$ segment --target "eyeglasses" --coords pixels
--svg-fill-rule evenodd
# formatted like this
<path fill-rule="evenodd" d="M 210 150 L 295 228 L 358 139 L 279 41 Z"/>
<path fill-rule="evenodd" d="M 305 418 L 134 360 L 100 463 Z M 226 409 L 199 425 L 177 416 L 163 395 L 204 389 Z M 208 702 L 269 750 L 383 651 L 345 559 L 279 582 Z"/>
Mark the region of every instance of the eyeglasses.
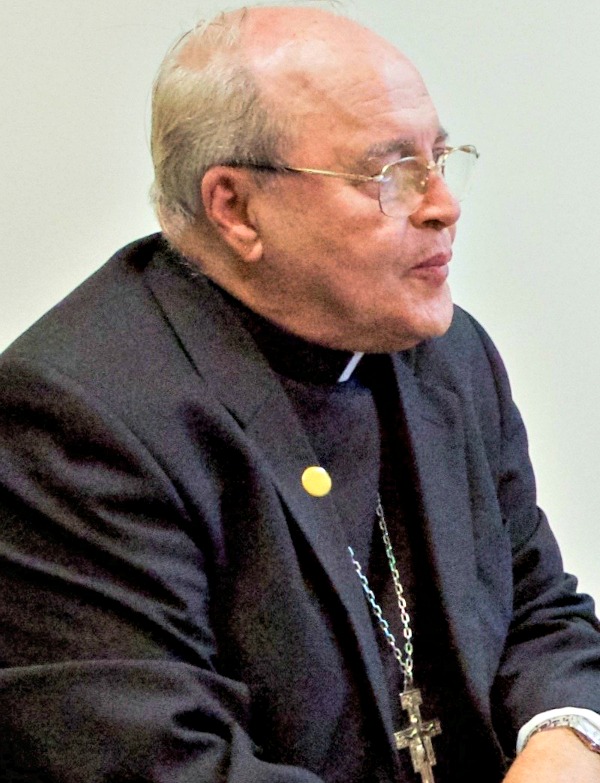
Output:
<path fill-rule="evenodd" d="M 242 165 L 253 168 L 277 172 L 289 172 L 311 174 L 339 178 L 355 182 L 373 182 L 379 185 L 378 199 L 382 213 L 390 217 L 405 217 L 414 213 L 423 201 L 433 174 L 441 176 L 453 197 L 460 201 L 466 194 L 476 161 L 480 154 L 472 144 L 457 147 L 446 147 L 437 153 L 433 161 L 428 161 L 422 156 L 405 157 L 384 166 L 379 173 L 371 176 L 325 170 L 287 166 L 277 166 L 266 164 L 240 164 L 232 163 L 223 165 Z"/>

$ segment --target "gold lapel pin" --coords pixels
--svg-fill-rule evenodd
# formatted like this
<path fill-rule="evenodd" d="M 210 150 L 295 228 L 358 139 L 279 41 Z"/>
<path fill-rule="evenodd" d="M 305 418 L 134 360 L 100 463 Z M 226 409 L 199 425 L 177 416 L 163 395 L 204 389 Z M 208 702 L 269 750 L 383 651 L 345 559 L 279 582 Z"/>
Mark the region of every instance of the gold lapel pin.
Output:
<path fill-rule="evenodd" d="M 330 492 L 332 485 L 332 481 L 330 476 L 324 468 L 317 466 L 310 466 L 303 471 L 301 478 L 301 482 L 304 489 L 309 495 L 316 497 L 322 497 L 326 495 Z"/>

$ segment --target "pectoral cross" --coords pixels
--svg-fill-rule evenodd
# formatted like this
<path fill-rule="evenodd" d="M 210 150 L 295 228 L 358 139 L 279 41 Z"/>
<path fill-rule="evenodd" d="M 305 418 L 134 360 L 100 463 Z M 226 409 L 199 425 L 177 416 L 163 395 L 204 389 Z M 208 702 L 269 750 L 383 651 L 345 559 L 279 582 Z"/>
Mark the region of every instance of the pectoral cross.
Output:
<path fill-rule="evenodd" d="M 420 774 L 423 783 L 434 783 L 432 768 L 436 762 L 434 751 L 432 746 L 431 737 L 441 733 L 441 728 L 439 720 L 435 719 L 423 722 L 421 717 L 419 708 L 422 703 L 422 698 L 419 689 L 410 689 L 403 692 L 400 696 L 402 708 L 408 712 L 410 724 L 407 728 L 394 733 L 396 748 L 400 750 L 409 748 L 414 771 Z"/>

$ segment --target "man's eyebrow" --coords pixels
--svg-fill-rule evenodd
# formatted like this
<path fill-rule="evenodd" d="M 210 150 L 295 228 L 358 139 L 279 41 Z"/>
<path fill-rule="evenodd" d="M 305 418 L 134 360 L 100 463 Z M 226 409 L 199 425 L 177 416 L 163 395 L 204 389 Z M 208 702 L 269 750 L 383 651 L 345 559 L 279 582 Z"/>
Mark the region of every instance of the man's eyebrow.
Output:
<path fill-rule="evenodd" d="M 369 147 L 361 159 L 360 163 L 365 164 L 375 159 L 386 157 L 392 154 L 398 154 L 402 156 L 410 155 L 415 153 L 415 143 L 413 138 L 397 138 L 377 143 Z M 446 142 L 448 134 L 443 128 L 439 128 L 434 145 Z"/>

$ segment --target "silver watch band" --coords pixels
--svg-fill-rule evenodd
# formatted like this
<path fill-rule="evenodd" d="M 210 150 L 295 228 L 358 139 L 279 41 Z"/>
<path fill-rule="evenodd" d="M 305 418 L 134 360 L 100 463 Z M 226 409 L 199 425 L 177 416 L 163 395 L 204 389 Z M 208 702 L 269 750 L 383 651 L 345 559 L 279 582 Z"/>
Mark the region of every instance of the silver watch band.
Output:
<path fill-rule="evenodd" d="M 593 752 L 600 753 L 600 731 L 591 722 L 580 716 L 576 715 L 562 715 L 549 718 L 538 724 L 532 731 L 528 738 L 539 732 L 549 730 L 556 728 L 570 728 L 584 744 Z"/>

